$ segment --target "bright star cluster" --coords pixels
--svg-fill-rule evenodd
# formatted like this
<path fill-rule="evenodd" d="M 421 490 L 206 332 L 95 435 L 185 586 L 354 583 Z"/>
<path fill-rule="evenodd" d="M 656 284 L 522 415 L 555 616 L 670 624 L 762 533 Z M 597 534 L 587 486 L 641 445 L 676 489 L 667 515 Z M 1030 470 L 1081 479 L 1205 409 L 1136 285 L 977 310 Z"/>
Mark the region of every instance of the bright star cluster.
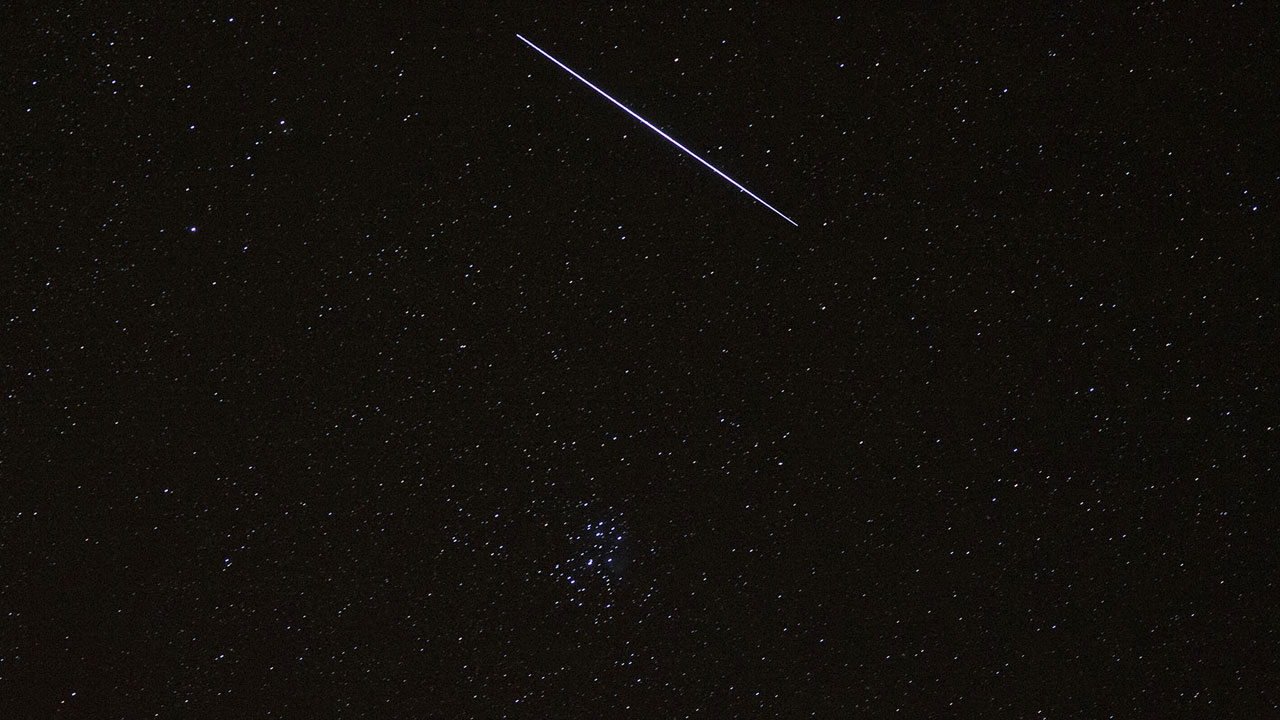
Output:
<path fill-rule="evenodd" d="M 566 528 L 565 537 L 567 551 L 561 560 L 555 563 L 550 572 L 552 578 L 569 589 L 569 602 L 583 607 L 594 592 L 611 593 L 629 559 L 627 536 L 621 513 L 610 507 L 595 508 L 587 501 L 578 504 L 579 515 L 588 518 Z"/>

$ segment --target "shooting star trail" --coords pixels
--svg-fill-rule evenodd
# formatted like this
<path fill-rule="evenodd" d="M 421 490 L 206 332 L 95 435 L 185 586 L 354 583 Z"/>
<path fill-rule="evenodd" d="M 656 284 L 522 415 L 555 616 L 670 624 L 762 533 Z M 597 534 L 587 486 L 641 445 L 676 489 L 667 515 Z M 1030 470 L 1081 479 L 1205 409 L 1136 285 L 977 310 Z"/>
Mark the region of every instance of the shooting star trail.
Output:
<path fill-rule="evenodd" d="M 573 76 L 671 143 L 688 155 L 775 213 L 794 226 L 799 225 L 766 201 L 746 188 L 681 144 L 666 133 L 630 109 L 579 74 L 518 33 L 517 38 Z"/>

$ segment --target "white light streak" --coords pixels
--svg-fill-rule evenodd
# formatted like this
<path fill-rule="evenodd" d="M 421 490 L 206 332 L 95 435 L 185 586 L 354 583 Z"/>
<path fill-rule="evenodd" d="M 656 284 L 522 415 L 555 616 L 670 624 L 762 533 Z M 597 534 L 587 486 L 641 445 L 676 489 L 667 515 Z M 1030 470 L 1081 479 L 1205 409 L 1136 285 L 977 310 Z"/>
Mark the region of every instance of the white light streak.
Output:
<path fill-rule="evenodd" d="M 799 225 L 769 203 L 740 184 L 677 141 L 660 129 L 633 111 L 592 83 L 521 35 L 517 34 L 517 38 L 573 76 L 684 152 L 775 213 L 794 226 Z"/>

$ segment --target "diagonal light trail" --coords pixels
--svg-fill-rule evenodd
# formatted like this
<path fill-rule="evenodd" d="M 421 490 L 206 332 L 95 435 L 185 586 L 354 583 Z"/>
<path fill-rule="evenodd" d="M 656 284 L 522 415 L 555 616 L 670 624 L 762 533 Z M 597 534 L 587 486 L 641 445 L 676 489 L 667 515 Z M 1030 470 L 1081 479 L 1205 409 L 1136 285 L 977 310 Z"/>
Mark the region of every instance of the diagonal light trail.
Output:
<path fill-rule="evenodd" d="M 775 213 L 794 226 L 799 225 L 766 201 L 746 188 L 681 144 L 666 133 L 633 111 L 592 83 L 521 35 L 517 34 L 518 38 L 545 57 L 579 80 L 684 152 Z"/>

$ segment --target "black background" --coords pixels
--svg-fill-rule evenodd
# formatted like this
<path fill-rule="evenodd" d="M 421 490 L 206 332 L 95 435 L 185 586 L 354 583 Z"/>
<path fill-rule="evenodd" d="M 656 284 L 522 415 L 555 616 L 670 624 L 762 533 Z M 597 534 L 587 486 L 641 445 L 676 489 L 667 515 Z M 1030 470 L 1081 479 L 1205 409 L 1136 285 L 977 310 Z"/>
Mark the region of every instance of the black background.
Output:
<path fill-rule="evenodd" d="M 1276 24 L 1263 3 L 1206 3 L 1180 12 L 1161 4 L 1024 3 L 997 11 L 923 2 L 832 6 L 785 3 L 682 12 L 654 6 L 558 3 L 546 11 L 502 6 L 191 4 L 170 12 L 126 4 L 19 3 L 10 14 L 0 162 L 5 186 L 0 441 L 0 715 L 7 717 L 818 717 L 1262 717 L 1280 705 L 1276 587 Z M 796 220 L 793 228 L 516 40 L 518 31 Z M 601 545 L 583 532 L 601 522 L 620 533 Z"/>

